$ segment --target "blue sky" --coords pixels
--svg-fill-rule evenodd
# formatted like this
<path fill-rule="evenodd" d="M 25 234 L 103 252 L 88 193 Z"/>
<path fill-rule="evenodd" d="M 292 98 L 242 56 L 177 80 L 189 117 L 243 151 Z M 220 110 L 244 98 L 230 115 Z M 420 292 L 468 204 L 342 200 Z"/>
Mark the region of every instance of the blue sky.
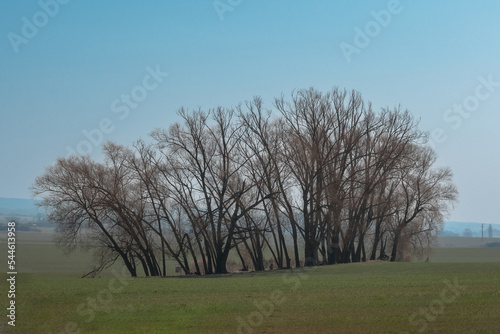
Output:
<path fill-rule="evenodd" d="M 372 101 L 375 109 L 401 104 L 421 120 L 421 128 L 435 133 L 435 148 L 439 156 L 438 164 L 452 167 L 460 194 L 460 200 L 449 220 L 500 223 L 498 204 L 500 199 L 499 154 L 500 133 L 497 128 L 500 121 L 500 44 L 498 40 L 500 3 L 496 1 L 307 1 L 213 0 L 195 1 L 92 1 L 45 0 L 39 1 L 3 1 L 0 5 L 0 162 L 0 197 L 31 198 L 30 187 L 36 177 L 59 156 L 65 156 L 69 149 L 90 149 L 82 142 L 89 141 L 84 132 L 96 143 L 106 140 L 129 144 L 158 127 L 167 127 L 177 120 L 176 111 L 182 106 L 190 108 L 234 105 L 260 94 L 269 108 L 273 97 L 290 94 L 293 89 L 313 87 L 324 91 L 336 86 L 360 91 L 366 100 Z M 341 45 L 350 45 L 358 50 L 346 57 Z M 91 144 L 92 155 L 99 159 L 99 146 Z M 126 96 L 133 97 L 127 105 Z"/>

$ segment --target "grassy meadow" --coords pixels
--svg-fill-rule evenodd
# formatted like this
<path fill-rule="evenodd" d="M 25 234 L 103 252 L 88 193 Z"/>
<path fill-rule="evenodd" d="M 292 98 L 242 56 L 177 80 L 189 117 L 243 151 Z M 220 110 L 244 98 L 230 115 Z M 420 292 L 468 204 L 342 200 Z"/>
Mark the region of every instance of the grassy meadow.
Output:
<path fill-rule="evenodd" d="M 500 248 L 458 247 L 435 248 L 428 263 L 396 263 L 378 262 L 329 266 L 291 271 L 279 270 L 261 273 L 238 273 L 213 277 L 129 278 L 121 273 L 121 267 L 117 265 L 106 271 L 99 279 L 82 279 L 78 277 L 90 270 L 92 260 L 88 253 L 80 251 L 67 257 L 54 245 L 51 233 L 39 233 L 27 232 L 19 234 L 17 248 L 17 265 L 18 269 L 16 299 L 17 310 L 16 327 L 6 326 L 4 320 L 0 325 L 0 333 L 263 333 L 481 333 L 500 333 Z M 2 253 L 6 255 L 4 235 L 0 235 Z M 7 305 L 7 293 L 2 293 L 2 305 Z M 7 277 L 3 271 L 0 278 L 4 283 Z M 169 269 L 173 273 L 174 263 L 169 263 Z"/>

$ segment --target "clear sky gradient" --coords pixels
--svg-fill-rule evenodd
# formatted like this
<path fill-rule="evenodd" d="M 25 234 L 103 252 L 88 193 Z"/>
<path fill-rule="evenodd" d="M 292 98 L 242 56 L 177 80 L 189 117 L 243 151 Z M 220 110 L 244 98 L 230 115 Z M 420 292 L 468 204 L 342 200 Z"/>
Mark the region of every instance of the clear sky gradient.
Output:
<path fill-rule="evenodd" d="M 421 119 L 421 128 L 433 133 L 439 165 L 452 167 L 461 199 L 449 220 L 500 223 L 500 160 L 498 147 L 500 142 L 500 44 L 498 39 L 500 6 L 498 1 L 294 1 L 229 0 L 177 1 L 94 1 L 43 0 L 39 1 L 1 1 L 0 9 L 0 197 L 31 198 L 30 185 L 58 156 L 66 156 L 69 150 L 92 150 L 91 156 L 99 158 L 99 143 L 108 139 L 128 145 L 138 138 L 146 138 L 155 127 L 167 127 L 177 120 L 176 112 L 181 106 L 207 109 L 220 105 L 229 107 L 259 94 L 270 108 L 273 97 L 290 94 L 293 89 L 313 87 L 325 91 L 335 86 L 357 90 L 377 108 L 400 105 Z"/>

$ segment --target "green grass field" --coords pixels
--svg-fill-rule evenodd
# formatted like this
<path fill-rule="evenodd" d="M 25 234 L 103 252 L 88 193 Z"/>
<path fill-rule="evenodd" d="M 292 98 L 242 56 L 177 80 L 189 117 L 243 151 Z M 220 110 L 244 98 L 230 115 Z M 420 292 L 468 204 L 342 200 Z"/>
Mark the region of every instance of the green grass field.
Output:
<path fill-rule="evenodd" d="M 438 248 L 433 251 L 430 263 L 394 263 L 380 262 L 326 266 L 305 270 L 234 274 L 211 277 L 129 278 L 120 274 L 121 266 L 114 266 L 97 279 L 84 279 L 78 278 L 90 268 L 91 260 L 88 253 L 79 252 L 67 257 L 56 247 L 50 234 L 25 232 L 18 237 L 17 251 L 18 271 L 16 286 L 16 328 L 6 326 L 4 319 L 0 324 L 0 333 L 252 333 L 473 333 L 500 333 L 500 248 Z M 0 235 L 2 254 L 6 254 L 4 236 Z M 2 304 L 7 305 L 7 288 L 2 294 Z M 0 280 L 6 282 L 6 274 L 1 273 Z M 174 263 L 169 262 L 169 270 L 173 271 Z"/>
<path fill-rule="evenodd" d="M 111 279 L 86 279 L 37 277 L 34 273 L 17 275 L 19 289 L 16 333 L 65 333 L 65 328 L 74 333 L 123 333 L 238 333 L 238 329 L 243 333 L 386 333 L 417 332 L 424 329 L 428 332 L 451 333 L 500 333 L 500 263 L 462 264 L 422 263 L 382 263 L 378 262 L 313 268 L 312 272 L 296 271 L 278 271 L 256 274 L 235 274 L 222 277 L 201 278 Z"/>
<path fill-rule="evenodd" d="M 500 246 L 495 248 L 434 248 L 432 254 L 429 259 L 433 262 L 443 262 L 447 263 L 451 262 L 455 263 L 472 262 L 470 263 L 487 262 L 500 262 Z"/>
<path fill-rule="evenodd" d="M 438 237 L 438 245 L 440 248 L 447 247 L 457 247 L 461 248 L 472 247 L 474 248 L 479 247 L 485 247 L 489 243 L 500 242 L 500 238 L 491 238 L 483 237 L 485 238 L 475 237 Z"/>

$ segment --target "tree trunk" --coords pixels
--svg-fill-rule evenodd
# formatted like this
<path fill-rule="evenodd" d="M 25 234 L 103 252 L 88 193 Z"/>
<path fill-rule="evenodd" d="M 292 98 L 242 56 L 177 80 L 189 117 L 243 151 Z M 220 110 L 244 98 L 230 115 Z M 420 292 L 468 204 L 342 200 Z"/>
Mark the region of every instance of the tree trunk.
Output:
<path fill-rule="evenodd" d="M 398 227 L 395 232 L 395 234 L 392 249 L 390 262 L 394 262 L 396 261 L 398 246 L 401 233 L 401 229 L 402 228 Z"/>
<path fill-rule="evenodd" d="M 216 257 L 216 263 L 215 274 L 225 274 L 227 273 L 227 269 L 226 265 L 227 261 L 227 255 L 224 251 L 223 253 Z"/>
<path fill-rule="evenodd" d="M 369 259 L 373 261 L 376 260 L 376 254 L 378 246 L 378 244 L 380 241 L 380 229 L 382 221 L 380 220 L 378 220 L 376 224 L 375 231 L 374 239 L 371 254 Z"/>
<path fill-rule="evenodd" d="M 300 259 L 298 241 L 297 228 L 293 222 L 292 223 L 292 234 L 294 249 L 295 264 L 295 268 L 300 268 Z"/>
<path fill-rule="evenodd" d="M 242 271 L 248 271 L 248 268 L 240 251 L 238 246 L 235 247 L 238 255 L 242 264 Z"/>

